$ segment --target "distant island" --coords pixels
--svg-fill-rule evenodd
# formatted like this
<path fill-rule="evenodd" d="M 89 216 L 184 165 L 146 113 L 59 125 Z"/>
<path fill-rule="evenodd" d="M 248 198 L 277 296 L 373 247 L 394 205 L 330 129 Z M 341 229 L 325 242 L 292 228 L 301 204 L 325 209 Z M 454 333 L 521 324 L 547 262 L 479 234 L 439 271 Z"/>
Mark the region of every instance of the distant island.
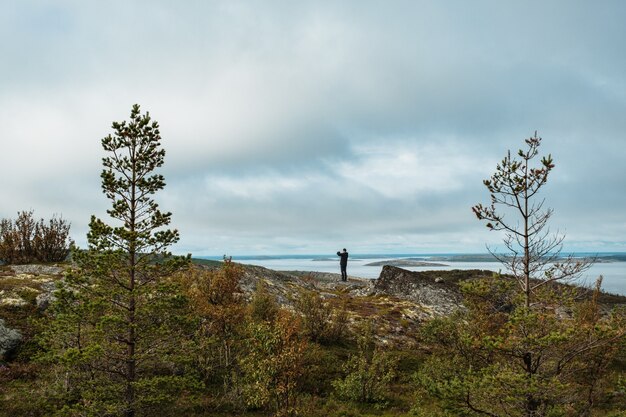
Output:
<path fill-rule="evenodd" d="M 321 261 L 325 262 L 332 261 L 339 261 L 339 258 L 338 257 L 334 258 L 315 258 L 310 261 L 316 262 L 320 262 Z M 350 258 L 350 261 L 360 261 L 363 259 L 354 258 Z"/>
<path fill-rule="evenodd" d="M 437 263 L 411 259 L 393 259 L 391 260 L 379 261 L 366 264 L 364 266 L 384 266 L 386 265 L 398 267 L 421 267 L 444 266 L 448 266 L 447 264 Z"/>

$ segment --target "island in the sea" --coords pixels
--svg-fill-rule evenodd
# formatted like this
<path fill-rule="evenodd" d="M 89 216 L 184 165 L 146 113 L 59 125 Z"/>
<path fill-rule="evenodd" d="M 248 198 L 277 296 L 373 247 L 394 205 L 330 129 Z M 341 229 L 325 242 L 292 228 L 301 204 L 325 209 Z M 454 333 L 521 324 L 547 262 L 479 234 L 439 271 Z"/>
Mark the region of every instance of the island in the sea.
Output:
<path fill-rule="evenodd" d="M 364 265 L 367 266 L 384 266 L 386 265 L 398 267 L 418 267 L 449 266 L 446 264 L 431 262 L 427 262 L 422 260 L 408 259 L 392 259 L 388 260 L 373 262 Z"/>

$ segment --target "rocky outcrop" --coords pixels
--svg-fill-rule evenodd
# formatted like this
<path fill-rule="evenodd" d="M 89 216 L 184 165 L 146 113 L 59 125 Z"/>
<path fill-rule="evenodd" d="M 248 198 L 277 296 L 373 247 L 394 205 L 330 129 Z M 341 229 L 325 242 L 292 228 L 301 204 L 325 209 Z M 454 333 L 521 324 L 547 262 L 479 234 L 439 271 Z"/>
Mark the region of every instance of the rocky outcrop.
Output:
<path fill-rule="evenodd" d="M 31 265 L 13 265 L 0 267 L 0 308 L 4 306 L 11 307 L 26 307 L 35 303 L 39 309 L 44 309 L 48 307 L 50 303 L 54 298 L 53 294 L 56 289 L 56 282 L 63 279 L 62 276 L 65 268 L 55 265 L 44 265 L 35 264 Z"/>
<path fill-rule="evenodd" d="M 300 291 L 304 289 L 317 291 L 321 300 L 325 300 L 336 308 L 346 307 L 350 326 L 355 326 L 364 321 L 369 321 L 377 328 L 381 344 L 415 344 L 414 334 L 421 324 L 433 318 L 448 315 L 462 307 L 462 297 L 458 287 L 458 281 L 469 276 L 484 275 L 483 271 L 475 274 L 465 272 L 441 271 L 413 272 L 385 265 L 378 280 L 351 278 L 346 282 L 341 282 L 339 274 L 299 271 L 276 271 L 257 266 L 242 265 L 244 271 L 240 284 L 246 298 L 250 299 L 259 281 L 265 282 L 267 290 L 276 297 L 277 302 L 286 308 L 292 309 Z"/>
<path fill-rule="evenodd" d="M 18 346 L 22 339 L 21 333 L 17 330 L 6 327 L 4 319 L 0 319 L 0 360 L 4 359 L 7 353 L 9 353 L 14 350 Z"/>
<path fill-rule="evenodd" d="M 239 283 L 245 299 L 251 300 L 259 282 L 263 282 L 268 292 L 272 294 L 280 305 L 294 311 L 296 302 L 303 290 L 315 291 L 323 302 L 333 308 L 345 308 L 350 325 L 356 326 L 363 321 L 372 322 L 379 330 L 383 343 L 413 343 L 416 331 L 422 323 L 436 317 L 448 315 L 464 306 L 458 286 L 459 280 L 492 275 L 487 271 L 428 271 L 414 272 L 391 266 L 384 266 L 379 278 L 375 280 L 350 277 L 347 282 L 341 282 L 340 274 L 302 271 L 277 271 L 258 266 L 240 264 L 243 272 Z M 39 310 L 45 310 L 54 299 L 55 284 L 62 279 L 62 268 L 56 266 L 36 265 L 0 267 L 0 306 L 19 301 L 22 308 L 36 305 Z M 197 266 L 209 269 L 221 268 L 219 263 Z"/>
<path fill-rule="evenodd" d="M 347 282 L 342 282 L 340 274 L 303 271 L 277 271 L 259 266 L 244 264 L 239 264 L 244 271 L 239 283 L 244 296 L 247 300 L 251 299 L 259 281 L 263 281 L 268 291 L 277 298 L 275 299 L 280 305 L 291 308 L 301 289 L 318 291 L 321 298 L 327 298 L 335 296 L 338 291 L 348 293 L 358 292 L 360 296 L 359 290 L 366 288 L 365 293 L 371 293 L 373 289 L 372 280 L 350 277 Z M 207 269 L 214 269 L 220 266 L 208 266 Z"/>
<path fill-rule="evenodd" d="M 463 307 L 461 294 L 457 283 L 453 280 L 443 278 L 449 274 L 445 272 L 438 276 L 437 271 L 419 272 L 414 272 L 388 265 L 383 267 L 380 275 L 374 286 L 377 292 L 391 295 L 403 300 L 410 300 L 430 312 L 432 316 L 443 316 L 448 315 Z"/>

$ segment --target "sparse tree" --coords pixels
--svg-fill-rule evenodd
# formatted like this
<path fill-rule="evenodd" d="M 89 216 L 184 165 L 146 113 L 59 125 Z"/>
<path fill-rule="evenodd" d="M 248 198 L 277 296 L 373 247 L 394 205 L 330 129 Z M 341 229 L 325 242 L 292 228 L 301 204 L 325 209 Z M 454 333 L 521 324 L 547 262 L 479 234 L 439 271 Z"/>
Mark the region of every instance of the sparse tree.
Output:
<path fill-rule="evenodd" d="M 547 283 L 577 277 L 590 266 L 590 261 L 575 259 L 571 256 L 564 259 L 560 256 L 564 235 L 550 233 L 548 222 L 553 213 L 553 209 L 544 207 L 545 200 L 538 196 L 541 189 L 547 182 L 550 173 L 555 166 L 551 155 L 541 158 L 540 164 L 536 167 L 530 166 L 538 156 L 541 139 L 536 132 L 534 136 L 525 140 L 527 150 L 520 149 L 517 154 L 520 159 L 513 158 L 510 151 L 498 166 L 492 177 L 484 182 L 491 195 L 491 204 L 487 206 L 479 204 L 471 208 L 478 219 L 487 221 L 487 229 L 505 232 L 504 243 L 509 253 L 504 254 L 488 249 L 518 281 L 520 289 L 524 295 L 526 308 L 530 306 L 534 291 Z"/>
<path fill-rule="evenodd" d="M 591 301 L 580 301 L 584 291 L 571 286 L 556 285 L 557 281 L 576 277 L 589 266 L 589 262 L 560 258 L 563 236 L 551 234 L 547 225 L 553 210 L 543 208 L 545 202 L 536 198 L 554 166 L 551 156 L 543 157 L 539 167 L 532 167 L 531 163 L 537 156 L 541 140 L 536 134 L 526 141 L 527 149 L 518 151 L 519 160 L 511 157 L 510 152 L 498 166 L 493 176 L 484 182 L 491 194 L 491 206 L 479 205 L 472 208 L 479 220 L 486 220 L 488 229 L 505 231 L 504 242 L 510 253 L 504 255 L 492 252 L 515 278 L 502 277 L 497 273 L 493 279 L 466 282 L 462 286 L 466 311 L 457 312 L 455 316 L 434 321 L 424 328 L 422 336 L 434 345 L 434 353 L 422 369 L 419 376 L 420 386 L 441 401 L 441 407 L 458 415 L 504 417 L 590 416 L 607 375 L 607 368 L 617 353 L 625 331 L 623 314 L 602 314 L 598 299 L 600 283 Z"/>
<path fill-rule="evenodd" d="M 69 377 L 66 386 L 75 393 L 70 406 L 77 410 L 85 409 L 100 415 L 120 415 L 134 417 L 141 410 L 158 405 L 171 399 L 167 390 L 182 388 L 181 376 L 173 371 L 176 356 L 182 354 L 180 340 L 186 340 L 184 311 L 185 301 L 177 285 L 167 277 L 187 263 L 187 258 L 172 257 L 167 248 L 180 238 L 176 230 L 163 229 L 170 223 L 171 213 L 162 213 L 152 196 L 166 185 L 163 176 L 153 172 L 163 164 L 165 152 L 160 146 L 159 124 L 146 113 L 141 115 L 139 105 L 133 105 L 129 122 L 113 123 L 114 134 L 102 139 L 102 146 L 108 154 L 103 160 L 102 190 L 113 205 L 107 212 L 116 225 L 110 225 L 92 215 L 88 237 L 89 249 L 73 253 L 77 266 L 67 277 L 55 307 L 56 320 L 47 336 L 47 341 L 57 362 L 66 366 Z M 73 332 L 75 337 L 67 337 L 68 332 Z M 80 377 L 72 378 L 78 372 Z"/>

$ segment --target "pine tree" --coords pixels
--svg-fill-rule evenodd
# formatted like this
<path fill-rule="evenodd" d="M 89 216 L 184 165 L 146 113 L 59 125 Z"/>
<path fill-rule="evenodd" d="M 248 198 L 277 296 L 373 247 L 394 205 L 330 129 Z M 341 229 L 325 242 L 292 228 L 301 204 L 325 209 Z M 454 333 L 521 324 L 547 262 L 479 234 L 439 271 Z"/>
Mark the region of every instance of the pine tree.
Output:
<path fill-rule="evenodd" d="M 504 244 L 510 253 L 496 255 L 513 277 L 513 281 L 496 273 L 493 278 L 466 282 L 461 285 L 466 309 L 450 317 L 434 320 L 422 330 L 422 337 L 433 346 L 433 354 L 423 366 L 418 379 L 421 388 L 439 400 L 441 408 L 454 415 L 508 417 L 590 416 L 602 392 L 601 388 L 610 374 L 609 366 L 618 353 L 626 330 L 623 313 L 605 314 L 599 300 L 601 278 L 591 300 L 581 301 L 586 291 L 570 286 L 555 285 L 559 281 L 575 278 L 589 266 L 589 261 L 559 257 L 564 236 L 549 233 L 548 223 L 552 213 L 538 197 L 554 166 L 552 156 L 543 157 L 537 167 L 531 166 L 537 156 L 541 140 L 536 134 L 526 140 L 527 149 L 518 151 L 519 160 L 508 153 L 490 179 L 483 181 L 491 196 L 491 205 L 474 205 L 473 210 L 479 220 L 486 220 L 488 229 L 505 232 Z"/>
<path fill-rule="evenodd" d="M 479 204 L 471 208 L 478 219 L 487 221 L 486 228 L 495 231 L 504 231 L 505 236 L 503 241 L 508 253 L 502 254 L 489 250 L 516 279 L 525 298 L 526 307 L 530 306 L 535 291 L 548 283 L 576 278 L 590 266 L 590 262 L 569 256 L 563 260 L 560 255 L 564 236 L 550 233 L 548 223 L 553 213 L 553 209 L 544 207 L 545 200 L 539 198 L 539 193 L 546 184 L 551 171 L 555 166 L 551 155 L 541 158 L 540 163 L 536 168 L 530 165 L 538 156 L 541 139 L 536 132 L 534 136 L 525 140 L 528 149 L 520 149 L 517 154 L 519 159 L 512 157 L 510 151 L 498 166 L 490 179 L 482 181 L 490 193 L 491 204 L 487 206 Z"/>
<path fill-rule="evenodd" d="M 65 385 L 70 409 L 87 409 L 101 415 L 121 415 L 133 417 L 141 410 L 168 400 L 171 386 L 182 386 L 179 376 L 172 374 L 175 358 L 180 353 L 180 340 L 185 338 L 185 299 L 174 283 L 168 277 L 188 262 L 188 258 L 172 257 L 167 249 L 180 238 L 177 230 L 164 229 L 170 222 L 171 214 L 160 211 L 152 196 L 166 185 L 163 176 L 153 172 L 163 165 L 165 152 L 160 146 L 159 124 L 146 113 L 141 115 L 139 105 L 133 105 L 129 122 L 113 123 L 114 134 L 102 138 L 102 145 L 108 155 L 103 158 L 102 190 L 113 205 L 106 211 L 116 224 L 110 225 L 92 215 L 88 237 L 88 250 L 73 253 L 77 267 L 69 273 L 54 308 L 55 320 L 46 337 L 56 359 L 68 369 Z"/>

